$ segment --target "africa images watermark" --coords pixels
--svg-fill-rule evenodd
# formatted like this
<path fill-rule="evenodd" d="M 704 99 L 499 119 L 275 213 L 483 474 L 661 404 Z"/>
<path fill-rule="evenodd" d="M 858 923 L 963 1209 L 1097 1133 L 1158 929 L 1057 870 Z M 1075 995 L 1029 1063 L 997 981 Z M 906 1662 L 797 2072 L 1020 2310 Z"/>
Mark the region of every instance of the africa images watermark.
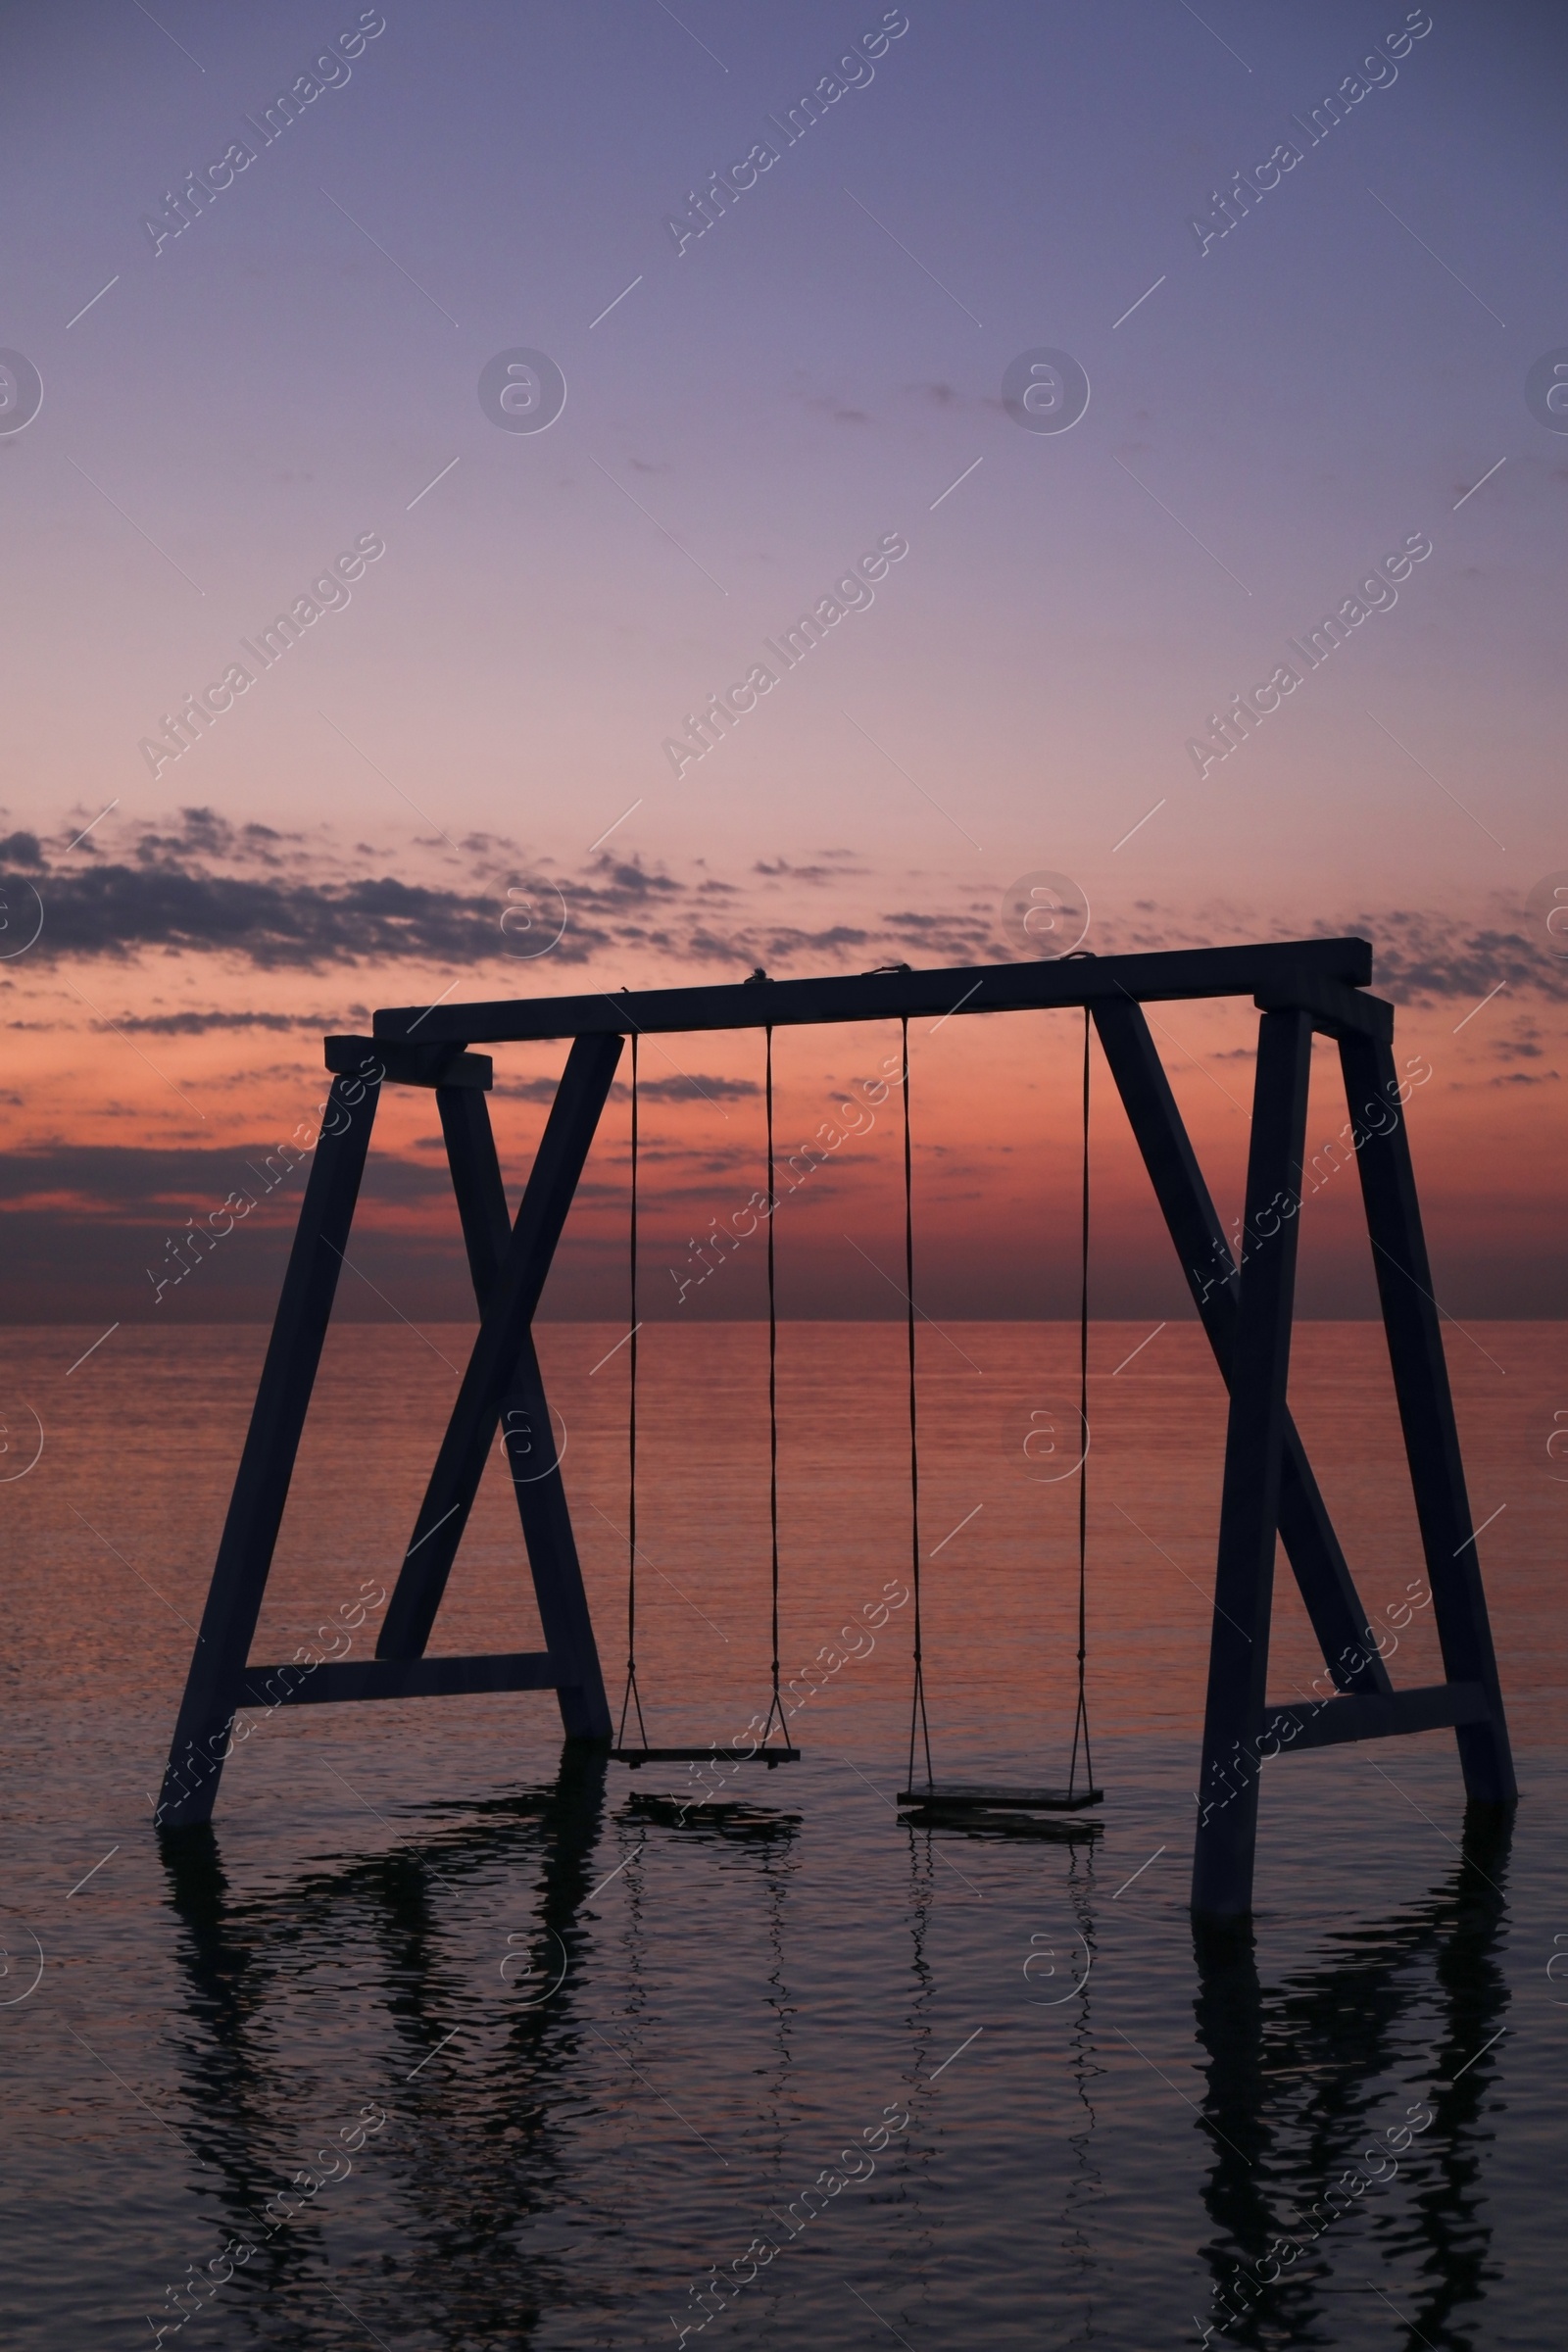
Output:
<path fill-rule="evenodd" d="M 307 2164 L 294 2172 L 287 2186 L 270 2196 L 257 2218 L 257 2237 L 229 2237 L 220 2254 L 211 2257 L 205 2267 L 188 2262 L 183 2280 L 166 2288 L 165 2302 L 171 2317 L 155 2326 L 151 2315 L 147 2315 L 155 2348 L 210 2304 L 223 2285 L 282 2228 L 300 2218 L 322 2187 L 354 2171 L 349 2152 L 361 2153 L 368 2139 L 379 2135 L 391 2118 L 376 2102 L 364 2103 L 356 2116 L 337 2130 L 337 2144 L 317 2151 L 315 2161 L 321 2169 L 318 2175 Z"/>
<path fill-rule="evenodd" d="M 356 28 L 337 35 L 335 47 L 326 49 L 261 112 L 260 122 L 251 115 L 241 119 L 260 145 L 254 148 L 244 137 L 231 141 L 224 155 L 201 173 L 188 171 L 178 190 L 165 190 L 161 211 L 143 215 L 140 223 L 157 259 L 171 240 L 180 235 L 256 160 L 262 149 L 274 143 L 309 105 L 330 88 L 341 88 L 352 77 L 348 60 L 360 58 L 368 42 L 386 29 L 386 19 L 375 9 L 362 11 Z"/>
<path fill-rule="evenodd" d="M 1336 1663 L 1314 1677 L 1310 1687 L 1314 1701 L 1308 1716 L 1277 1711 L 1270 1715 L 1251 1749 L 1234 1740 L 1231 1756 L 1222 1763 L 1216 1757 L 1210 1767 L 1208 1797 L 1193 1792 L 1200 1811 L 1200 1829 L 1216 1813 L 1227 1809 L 1261 1774 L 1262 1766 L 1295 1742 L 1308 1723 L 1347 1693 L 1347 1687 L 1374 1658 L 1387 1659 L 1398 1646 L 1398 1636 L 1367 1621 L 1361 1642 L 1344 1645 Z M 1404 1631 L 1411 1623 L 1414 1609 L 1428 1607 L 1433 1596 L 1429 1581 L 1421 1578 L 1408 1581 L 1403 1596 L 1383 1608 L 1390 1625 Z"/>
<path fill-rule="evenodd" d="M 885 578 L 891 563 L 901 561 L 909 551 L 909 541 L 900 532 L 889 532 L 823 596 L 789 628 L 781 632 L 782 644 L 764 638 L 764 647 L 781 666 L 777 672 L 762 662 L 753 665 L 745 679 L 722 694 L 709 695 L 702 713 L 688 712 L 682 722 L 690 739 L 666 736 L 662 747 L 678 780 L 687 766 L 704 759 L 788 671 L 800 665 L 807 656 L 849 612 L 867 610 L 875 600 L 871 584 Z"/>
<path fill-rule="evenodd" d="M 330 1095 L 316 1106 L 317 1127 L 305 1119 L 264 1158 L 266 1176 L 250 1162 L 245 1163 L 259 1182 L 263 1199 L 303 1165 L 322 1133 L 331 1138 L 346 1132 L 368 1090 L 379 1086 L 385 1074 L 384 1065 L 368 1056 L 356 1077 L 339 1082 L 339 1099 L 334 1104 Z M 159 1274 L 151 1267 L 146 1269 L 148 1281 L 154 1286 L 154 1304 L 161 1305 L 164 1291 L 180 1283 L 205 1260 L 197 1242 L 204 1243 L 207 1254 L 259 1205 L 258 1199 L 242 1190 L 231 1190 L 220 1207 L 209 1211 L 205 1229 L 188 1215 L 186 1233 L 166 1239 L 165 1265 L 177 1267 L 179 1272 Z"/>
<path fill-rule="evenodd" d="M 764 2208 L 771 2230 L 753 2237 L 744 2255 L 734 2258 L 726 2270 L 710 2264 L 706 2279 L 688 2287 L 690 2317 L 684 2327 L 669 2314 L 679 2347 L 690 2333 L 703 2331 L 712 2320 L 722 2316 L 783 2249 L 822 2214 L 847 2186 L 866 2183 L 876 2173 L 876 2156 L 886 2151 L 892 2138 L 908 2129 L 910 2110 L 896 2102 L 885 2105 L 879 2122 L 861 2128 L 862 2145 L 842 2149 L 835 2163 L 819 2170 L 814 2181 L 804 2187 L 779 2215 L 777 2208 Z"/>
<path fill-rule="evenodd" d="M 885 1582 L 879 1598 L 861 1605 L 859 1614 L 841 1628 L 836 1641 L 822 1645 L 780 1689 L 778 1710 L 782 1728 L 787 1732 L 789 1719 L 821 1693 L 844 1665 L 869 1656 L 875 1648 L 875 1632 L 885 1629 L 891 1611 L 908 1603 L 910 1589 L 896 1577 Z M 726 1782 L 754 1755 L 764 1752 L 772 1718 L 758 1711 L 752 1715 L 741 1737 L 721 1751 L 716 1741 L 709 1758 L 689 1762 L 688 1777 L 695 1785 L 707 1777 L 709 1785 L 681 1801 L 682 1822 L 694 1810 L 713 1802 Z M 820 1671 L 820 1682 L 810 1679 Z"/>
<path fill-rule="evenodd" d="M 1206 721 L 1210 738 L 1189 737 L 1185 747 L 1201 778 L 1249 738 L 1311 673 L 1374 612 L 1390 611 L 1399 601 L 1395 583 L 1407 580 L 1414 565 L 1434 553 L 1430 535 L 1419 531 L 1406 536 L 1402 550 L 1385 558 L 1337 608 L 1298 639 L 1287 639 L 1287 648 L 1301 667 L 1288 661 L 1278 664 L 1265 684 L 1252 688 L 1250 701 L 1239 694 L 1232 697 L 1223 713 L 1211 710 Z"/>
<path fill-rule="evenodd" d="M 891 42 L 909 30 L 909 19 L 901 9 L 886 10 L 880 27 L 859 36 L 858 44 L 842 55 L 835 72 L 822 74 L 811 92 L 803 95 L 781 121 L 771 113 L 764 120 L 784 145 L 776 148 L 767 137 L 758 140 L 741 163 L 729 165 L 726 172 L 710 172 L 702 190 L 690 189 L 684 215 L 666 215 L 662 223 L 679 257 L 713 226 L 728 208 L 724 197 L 735 203 L 794 145 L 851 89 L 864 89 L 875 76 L 871 60 L 885 56 Z"/>
<path fill-rule="evenodd" d="M 387 546 L 378 532 L 361 533 L 352 550 L 343 553 L 259 635 L 258 643 L 241 637 L 240 646 L 256 667 L 253 671 L 238 661 L 228 666 L 222 678 L 199 695 L 186 694 L 177 712 L 161 715 L 162 738 L 144 736 L 137 746 L 155 779 L 163 766 L 182 758 L 267 668 L 270 668 L 326 612 L 344 609 L 352 600 L 348 583 L 360 580 L 368 564 L 381 559 Z"/>
<path fill-rule="evenodd" d="M 297 1647 L 293 1661 L 275 1668 L 259 1691 L 251 1683 L 245 1686 L 246 1702 L 258 1708 L 267 1703 L 256 1722 L 237 1707 L 220 1730 L 209 1739 L 205 1754 L 189 1740 L 183 1756 L 168 1763 L 161 1798 L 153 1814 L 153 1828 L 160 1831 L 171 1808 L 188 1801 L 207 1782 L 220 1772 L 237 1745 L 249 1740 L 260 1725 L 288 1703 L 299 1687 L 321 1665 L 339 1662 L 349 1654 L 353 1634 L 365 1625 L 368 1615 L 386 1604 L 386 1588 L 368 1578 L 352 1602 L 338 1602 L 339 1624 L 324 1623 L 317 1629 L 317 1639 L 333 1645 L 318 1653 L 307 1642 Z"/>
<path fill-rule="evenodd" d="M 1205 2327 L 1199 2314 L 1193 2316 L 1205 2348 L 1211 2336 L 1249 2316 L 1260 2290 L 1276 2285 L 1314 2241 L 1367 2190 L 1394 2179 L 1399 2171 L 1397 2158 L 1436 2121 L 1436 2110 L 1424 2099 L 1407 2106 L 1404 2122 L 1384 2128 L 1382 2146 L 1375 2139 L 1358 2161 L 1368 2168 L 1363 2175 L 1353 2163 L 1331 2184 L 1297 2223 L 1295 2234 L 1275 2238 L 1267 2251 L 1237 2270 L 1223 2284 L 1215 2284 L 1211 2298 L 1221 2315 Z M 1424 2111 L 1425 2121 L 1413 2120 Z"/>
<path fill-rule="evenodd" d="M 831 1119 L 820 1122 L 812 1142 L 804 1143 L 782 1162 L 789 1173 L 781 1194 L 776 1183 L 771 1202 L 765 1193 L 755 1191 L 741 1209 L 731 1212 L 729 1233 L 720 1228 L 716 1216 L 710 1219 L 710 1231 L 701 1244 L 693 1236 L 688 1242 L 688 1266 L 695 1260 L 705 1268 L 700 1275 L 687 1274 L 683 1280 L 673 1266 L 667 1268 L 680 1305 L 694 1283 L 699 1287 L 726 1262 L 725 1248 L 733 1254 L 776 1209 L 777 1205 L 851 1138 L 868 1133 L 875 1122 L 874 1111 L 886 1104 L 891 1087 L 903 1081 L 903 1054 L 895 1053 L 883 1058 L 881 1078 L 853 1080 L 866 1098 L 865 1106 L 851 1102 L 848 1093 L 834 1107 L 844 1122 L 842 1130 Z M 711 1262 L 702 1254 L 710 1247 L 717 1252 Z M 863 1109 L 866 1115 L 852 1121 L 850 1112 Z"/>
<path fill-rule="evenodd" d="M 1374 89 L 1389 89 L 1397 78 L 1397 70 L 1391 60 L 1407 57 L 1415 40 L 1425 37 L 1433 28 L 1433 19 L 1422 9 L 1407 11 L 1404 27 L 1384 37 L 1381 47 L 1362 59 L 1362 72 L 1346 74 L 1335 92 L 1327 95 L 1311 110 L 1307 121 L 1294 114 L 1289 121 L 1310 148 L 1319 144 Z M 1212 190 L 1209 201 L 1213 209 L 1209 217 L 1190 216 L 1187 222 L 1204 259 L 1215 242 L 1227 236 L 1265 196 L 1281 184 L 1282 176 L 1303 161 L 1305 151 L 1287 141 L 1279 143 L 1265 163 L 1254 167 L 1250 176 L 1236 171 L 1227 191 Z"/>
<path fill-rule="evenodd" d="M 1212 1263 L 1206 1273 L 1200 1264 L 1189 1268 L 1192 1281 L 1203 1285 L 1196 1298 L 1200 1311 L 1217 1285 L 1230 1282 L 1254 1251 L 1267 1245 L 1299 1210 L 1309 1194 L 1316 1194 L 1340 1168 L 1349 1163 L 1371 1139 L 1389 1136 L 1398 1125 L 1398 1107 L 1406 1105 L 1415 1087 L 1427 1083 L 1435 1073 L 1428 1056 L 1419 1053 L 1407 1056 L 1400 1071 L 1385 1081 L 1380 1093 L 1342 1125 L 1339 1136 L 1318 1148 L 1301 1176 L 1311 1175 L 1311 1186 L 1277 1193 L 1250 1227 L 1236 1218 L 1230 1240 L 1216 1234 L 1211 1241 Z"/>

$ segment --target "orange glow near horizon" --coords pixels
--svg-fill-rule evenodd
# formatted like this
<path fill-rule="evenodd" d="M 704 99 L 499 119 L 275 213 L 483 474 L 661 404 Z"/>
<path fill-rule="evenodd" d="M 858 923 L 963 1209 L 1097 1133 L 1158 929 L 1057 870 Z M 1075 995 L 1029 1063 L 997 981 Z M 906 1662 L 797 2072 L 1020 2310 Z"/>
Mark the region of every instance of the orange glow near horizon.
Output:
<path fill-rule="evenodd" d="M 20 965 L 5 976 L 13 1016 L 13 1188 L 6 1211 L 61 1231 L 125 1232 L 122 1314 L 261 1315 L 297 1206 L 302 1173 L 263 1194 L 270 1151 L 309 1146 L 327 1085 L 310 1028 L 169 1030 L 169 1003 L 245 1016 L 262 993 L 255 975 L 164 956 L 117 965 Z M 1081 1016 L 1062 1012 L 913 1023 L 911 1065 L 919 1292 L 934 1313 L 1046 1316 L 1075 1312 Z M 780 1300 L 788 1314 L 898 1315 L 903 1241 L 897 1024 L 780 1031 L 775 1037 Z M 1541 1115 L 1539 1090 L 1511 1084 L 1496 1064 L 1497 1030 L 1471 1024 L 1456 1036 L 1446 1006 L 1401 1011 L 1396 1052 L 1411 1077 L 1410 1126 L 1435 1269 L 1467 1306 L 1501 1296 L 1517 1313 L 1561 1311 L 1555 1293 L 1522 1270 L 1552 1260 L 1556 1134 Z M 765 1185 L 760 1037 L 746 1032 L 649 1039 L 642 1050 L 643 1313 L 728 1319 L 761 1312 L 761 1245 L 746 1203 Z M 358 1225 L 376 1289 L 344 1283 L 338 1313 L 466 1311 L 459 1242 L 433 1101 L 413 1089 L 386 1090 Z M 1257 1015 L 1244 1001 L 1152 1005 L 1153 1035 L 1224 1223 L 1240 1219 Z M 1094 1051 L 1093 1230 L 1097 1312 L 1190 1312 L 1180 1274 L 1098 1045 Z M 1301 1311 L 1368 1313 L 1374 1298 L 1336 1053 L 1319 1040 L 1308 1127 L 1308 1212 L 1302 1224 Z M 542 1310 L 547 1316 L 613 1314 L 624 1297 L 628 1062 L 622 1061 Z M 497 1048 L 492 1118 L 513 1197 L 538 1141 L 564 1046 Z M 218 1209 L 234 1183 L 257 1197 L 256 1227 L 207 1271 L 158 1298 L 148 1253 Z M 318 974 L 267 976 L 269 1016 L 368 1029 L 363 999 L 336 1007 Z M 135 1203 L 115 1196 L 122 1155 L 150 1155 Z M 93 1320 L 67 1269 L 54 1317 Z M 54 1319 L 36 1285 L 18 1294 L 13 1320 Z M 250 1242 L 270 1234 L 266 1274 Z"/>

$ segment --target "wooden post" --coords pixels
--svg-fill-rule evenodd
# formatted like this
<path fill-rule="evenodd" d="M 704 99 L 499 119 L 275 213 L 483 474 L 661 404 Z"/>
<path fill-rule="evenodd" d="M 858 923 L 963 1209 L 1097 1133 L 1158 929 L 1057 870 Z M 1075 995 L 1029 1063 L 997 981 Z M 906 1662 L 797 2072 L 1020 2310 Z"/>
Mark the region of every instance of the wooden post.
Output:
<path fill-rule="evenodd" d="M 1380 1040 L 1347 1035 L 1340 1046 L 1352 1130 L 1363 1139 L 1356 1153 L 1393 1373 L 1446 1672 L 1449 1682 L 1478 1685 L 1486 1696 L 1487 1716 L 1455 1727 L 1467 1793 L 1475 1801 L 1506 1804 L 1518 1794 L 1436 1301 L 1415 1187 L 1407 1131 L 1392 1049 Z"/>
<path fill-rule="evenodd" d="M 330 1090 L 246 1440 L 167 1766 L 155 1827 L 174 1830 L 210 1820 L 255 1631 L 352 1222 L 378 1097 L 379 1080 L 339 1074 Z"/>
<path fill-rule="evenodd" d="M 1250 1910 L 1260 1766 L 1256 1750 L 1264 1710 L 1274 1562 L 1287 1414 L 1286 1400 L 1312 1028 L 1310 1013 L 1266 1011 L 1260 1021 L 1237 1308 L 1192 1895 L 1194 1912 L 1212 1917 L 1240 1917 Z"/>

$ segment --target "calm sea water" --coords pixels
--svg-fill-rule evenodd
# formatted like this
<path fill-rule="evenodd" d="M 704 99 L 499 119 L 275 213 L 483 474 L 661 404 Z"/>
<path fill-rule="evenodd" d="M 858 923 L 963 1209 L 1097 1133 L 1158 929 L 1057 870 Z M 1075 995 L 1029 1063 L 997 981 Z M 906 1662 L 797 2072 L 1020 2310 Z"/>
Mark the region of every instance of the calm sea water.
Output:
<path fill-rule="evenodd" d="M 564 1763 L 550 1695 L 293 1710 L 265 1719 L 228 1768 L 214 1828 L 161 1853 L 149 1818 L 266 1336 L 257 1330 L 120 1331 L 67 1374 L 94 1333 L 0 1333 L 5 1586 L 2 2340 L 16 2348 L 190 2346 L 614 2347 L 663 2344 L 1178 2347 L 1222 2319 L 1233 2343 L 1386 2349 L 1558 2346 L 1568 1992 L 1562 1564 L 1568 1468 L 1545 1450 L 1568 1402 L 1568 1329 L 1488 1325 L 1448 1333 L 1465 1447 L 1524 1796 L 1511 1832 L 1466 1818 L 1450 1735 L 1281 1759 L 1265 1775 L 1255 1938 L 1197 1951 L 1185 1907 L 1224 1416 L 1219 1385 L 1196 1329 L 1096 1328 L 1090 1462 L 1090 1704 L 1104 1821 L 1098 1838 L 1027 1843 L 906 1829 L 894 1811 L 907 1733 L 910 1548 L 900 1330 L 793 1324 L 782 1331 L 783 1671 L 792 1676 L 885 1598 L 888 1615 L 791 1720 L 805 1762 L 735 1779 L 750 1813 L 663 1819 L 622 1768 Z M 1071 1728 L 1076 1584 L 1074 1332 L 1017 1324 L 924 1328 L 922 1552 L 933 1739 L 939 1772 L 1061 1779 Z M 638 1652 L 653 1739 L 733 1739 L 767 1694 L 765 1333 L 743 1325 L 645 1331 Z M 282 1656 L 401 1556 L 468 1335 L 392 1326 L 334 1333 L 255 1654 Z M 1371 1612 L 1421 1590 L 1421 1562 L 1378 1333 L 1321 1323 L 1299 1329 L 1293 1404 Z M 609 1682 L 624 1657 L 625 1355 L 612 1329 L 557 1325 L 540 1334 Z M 510 1492 L 498 1473 L 483 1492 L 432 1646 L 459 1650 L 538 1643 Z M 1282 1568 L 1272 1690 L 1293 1696 L 1318 1665 Z M 1396 1681 L 1437 1675 L 1430 1609 L 1416 1609 L 1392 1665 Z"/>

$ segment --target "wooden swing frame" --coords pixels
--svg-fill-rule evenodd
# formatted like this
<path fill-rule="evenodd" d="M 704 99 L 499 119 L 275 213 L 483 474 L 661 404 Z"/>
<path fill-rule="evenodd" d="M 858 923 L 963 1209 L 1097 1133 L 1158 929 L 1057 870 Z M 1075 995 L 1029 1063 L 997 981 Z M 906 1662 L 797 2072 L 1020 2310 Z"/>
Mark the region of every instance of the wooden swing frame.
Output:
<path fill-rule="evenodd" d="M 325 1063 L 334 1076 L 171 1750 L 156 1822 L 169 1831 L 210 1820 L 236 1712 L 246 1704 L 344 1701 L 554 1689 L 566 1737 L 608 1745 L 613 1733 L 559 1461 L 514 1486 L 546 1650 L 427 1658 L 425 1649 L 496 1430 L 551 1432 L 531 1322 L 627 1037 L 1088 1006 L 1230 1397 L 1192 1894 L 1200 1916 L 1233 1918 L 1250 1912 L 1261 1744 L 1279 1751 L 1452 1727 L 1469 1798 L 1503 1805 L 1518 1794 L 1392 1046 L 1394 1007 L 1369 994 L 1373 952 L 1364 940 L 1337 939 L 960 968 L 378 1010 L 371 1037 L 327 1038 Z M 247 1663 L 356 1206 L 381 1084 L 434 1089 L 481 1320 L 371 1659 L 271 1667 Z M 1395 1690 L 1286 1402 L 1312 1036 L 1337 1041 L 1351 1117 L 1395 1115 L 1362 1135 L 1356 1160 L 1446 1680 Z M 1145 1002 L 1251 997 L 1260 1011 L 1241 1264 L 1215 1212 L 1141 1007 Z M 572 1040 L 515 1219 L 510 1219 L 486 1102 L 493 1066 L 475 1044 Z M 1336 1693 L 1324 1703 L 1269 1704 L 1265 1689 L 1276 1537 L 1282 1540 Z"/>

